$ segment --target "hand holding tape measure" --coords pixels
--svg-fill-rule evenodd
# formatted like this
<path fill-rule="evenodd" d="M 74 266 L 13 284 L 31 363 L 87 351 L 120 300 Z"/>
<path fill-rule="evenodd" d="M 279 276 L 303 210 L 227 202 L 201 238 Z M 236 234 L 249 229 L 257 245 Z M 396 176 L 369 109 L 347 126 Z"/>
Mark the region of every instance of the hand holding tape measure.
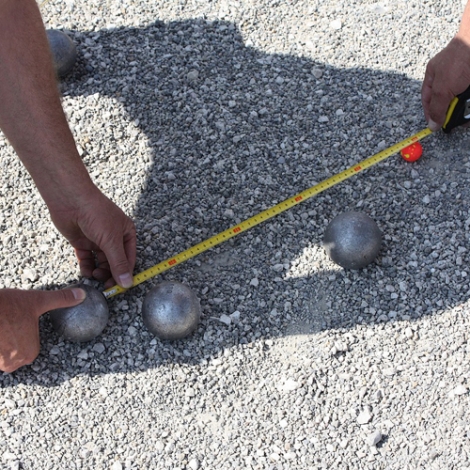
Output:
<path fill-rule="evenodd" d="M 352 166 L 345 170 L 326 179 L 312 187 L 270 208 L 265 210 L 230 228 L 201 242 L 182 252 L 157 264 L 133 277 L 133 287 L 149 279 L 156 276 L 185 261 L 192 258 L 205 251 L 224 242 L 281 213 L 355 175 L 418 142 L 433 132 L 428 127 L 403 140 Z M 452 101 L 448 109 L 445 122 L 442 128 L 445 133 L 449 133 L 454 128 L 470 122 L 470 86 L 466 91 L 455 97 Z M 110 298 L 127 290 L 117 285 L 102 292 L 106 298 Z M 414 161 L 410 157 L 409 161 Z"/>

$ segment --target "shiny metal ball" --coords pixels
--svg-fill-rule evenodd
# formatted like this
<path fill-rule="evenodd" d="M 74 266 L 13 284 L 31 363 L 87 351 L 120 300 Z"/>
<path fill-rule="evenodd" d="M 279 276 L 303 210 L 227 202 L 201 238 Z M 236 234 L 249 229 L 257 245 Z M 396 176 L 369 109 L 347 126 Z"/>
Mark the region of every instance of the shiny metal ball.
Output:
<path fill-rule="evenodd" d="M 365 267 L 375 260 L 381 248 L 382 234 L 375 221 L 366 214 L 361 212 L 352 211 L 343 213 L 334 218 L 328 226 L 324 234 L 323 245 L 328 256 L 337 264 L 346 269 L 359 269 Z"/>
<path fill-rule="evenodd" d="M 143 322 L 150 332 L 161 339 L 168 340 L 174 340 L 183 338 L 189 335 L 197 328 L 201 315 L 201 309 L 199 301 L 195 293 L 186 285 L 175 281 L 164 281 L 148 292 L 144 300 L 142 307 L 142 312 Z"/>
<path fill-rule="evenodd" d="M 56 72 L 59 77 L 63 77 L 69 73 L 70 73 L 73 68 L 76 61 L 77 53 L 75 44 L 71 38 L 64 32 L 57 30 L 47 30 L 46 32 Z"/>
<path fill-rule="evenodd" d="M 57 332 L 68 340 L 74 342 L 88 342 L 100 335 L 106 326 L 109 318 L 109 310 L 107 301 L 101 292 L 91 286 L 85 285 L 74 286 L 85 290 L 87 295 L 84 301 L 78 305 L 73 307 L 56 309 L 50 311 L 50 318 L 53 326 Z"/>

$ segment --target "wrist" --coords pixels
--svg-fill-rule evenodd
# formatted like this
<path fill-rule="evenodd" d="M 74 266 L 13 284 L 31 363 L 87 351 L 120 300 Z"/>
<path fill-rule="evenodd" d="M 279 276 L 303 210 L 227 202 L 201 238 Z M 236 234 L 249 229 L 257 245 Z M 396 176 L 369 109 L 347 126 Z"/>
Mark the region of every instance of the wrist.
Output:
<path fill-rule="evenodd" d="M 456 64 L 449 64 L 452 65 L 457 65 L 461 67 L 470 65 L 470 35 L 466 32 L 459 32 L 450 41 L 445 49 L 448 55 L 452 57 Z"/>
<path fill-rule="evenodd" d="M 78 207 L 86 201 L 93 198 L 98 189 L 92 181 L 77 151 L 77 154 L 72 156 L 64 154 L 52 159 L 50 155 L 43 159 L 37 158 L 32 161 L 31 158 L 24 163 L 34 182 L 41 196 L 50 210 L 52 211 L 56 210 L 71 209 Z"/>

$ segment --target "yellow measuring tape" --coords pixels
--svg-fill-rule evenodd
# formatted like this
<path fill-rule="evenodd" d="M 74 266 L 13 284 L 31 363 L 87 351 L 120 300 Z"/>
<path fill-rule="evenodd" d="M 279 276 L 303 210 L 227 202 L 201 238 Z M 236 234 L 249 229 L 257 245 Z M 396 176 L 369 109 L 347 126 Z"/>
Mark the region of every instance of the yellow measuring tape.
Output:
<path fill-rule="evenodd" d="M 430 129 L 426 128 L 404 140 L 366 159 L 296 195 L 283 201 L 220 233 L 211 237 L 176 255 L 138 274 L 133 277 L 133 287 L 174 267 L 189 259 L 242 233 L 263 222 L 268 220 L 349 178 L 397 153 L 404 148 L 424 138 L 432 133 Z M 110 298 L 127 290 L 117 285 L 102 292 L 106 298 Z"/>

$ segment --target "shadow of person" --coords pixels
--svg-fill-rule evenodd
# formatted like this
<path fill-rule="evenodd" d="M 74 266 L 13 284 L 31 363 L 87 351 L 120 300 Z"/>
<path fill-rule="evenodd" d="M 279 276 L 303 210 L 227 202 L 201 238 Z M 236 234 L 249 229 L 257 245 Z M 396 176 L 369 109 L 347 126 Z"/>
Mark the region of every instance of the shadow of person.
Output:
<path fill-rule="evenodd" d="M 104 192 L 134 216 L 138 231 L 137 273 L 307 188 L 423 128 L 419 96 L 420 83 L 394 72 L 358 68 L 341 69 L 304 57 L 266 53 L 245 45 L 241 34 L 231 22 L 195 20 L 165 23 L 159 21 L 142 28 L 70 32 L 79 49 L 79 61 L 72 75 L 60 84 L 65 103 L 82 99 L 81 112 L 70 110 L 72 126 L 85 161 Z M 469 192 L 461 176 L 466 171 L 467 153 L 461 153 L 461 134 L 449 138 L 437 137 L 426 150 L 426 158 L 414 165 L 393 158 L 291 210 L 165 273 L 160 277 L 188 283 L 201 297 L 204 317 L 195 335 L 170 344 L 153 339 L 141 324 L 140 311 L 143 294 L 160 279 L 154 279 L 110 300 L 113 317 L 103 335 L 87 345 L 65 344 L 43 323 L 43 351 L 37 361 L 35 380 L 50 386 L 76 374 L 100 374 L 152 368 L 169 361 L 200 363 L 233 347 L 242 347 L 270 338 L 291 336 L 308 338 L 329 328 L 344 332 L 358 324 L 414 319 L 459 305 L 466 300 L 469 287 L 462 267 L 469 261 L 464 245 L 469 226 L 465 204 Z M 345 271 L 329 262 L 320 244 L 326 224 L 337 214 L 350 209 L 363 210 L 377 221 L 385 237 L 378 262 L 361 271 Z M 100 99 L 114 103 L 119 112 L 101 114 Z M 420 200 L 409 201 L 409 195 L 437 195 L 431 203 Z M 132 126 L 132 145 L 126 145 L 123 124 Z M 82 132 L 81 121 L 88 119 L 88 127 L 99 121 L 92 134 Z M 445 169 L 439 164 L 443 147 L 448 154 Z M 16 373 L 16 380 L 32 375 L 25 369 Z M 133 179 L 143 181 L 132 187 Z"/>

